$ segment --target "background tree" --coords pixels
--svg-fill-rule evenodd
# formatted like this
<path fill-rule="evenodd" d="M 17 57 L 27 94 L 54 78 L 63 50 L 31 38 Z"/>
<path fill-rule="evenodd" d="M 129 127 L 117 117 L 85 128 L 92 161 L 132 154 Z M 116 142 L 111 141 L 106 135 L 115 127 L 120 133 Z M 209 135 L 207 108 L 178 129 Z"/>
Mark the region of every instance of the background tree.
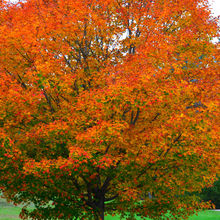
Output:
<path fill-rule="evenodd" d="M 3 4 L 1 8 L 0 43 L 0 81 L 1 85 L 0 102 L 0 129 L 1 137 L 0 160 L 0 185 L 5 196 L 16 204 L 24 203 L 21 218 L 46 219 L 104 219 L 104 214 L 117 214 L 133 219 L 135 214 L 158 219 L 169 210 L 174 218 L 187 217 L 199 209 L 210 207 L 209 203 L 201 203 L 191 193 L 211 184 L 216 180 L 218 149 L 218 110 L 217 91 L 219 67 L 219 53 L 211 39 L 217 35 L 217 20 L 211 17 L 207 1 L 201 0 L 183 0 L 179 1 L 147 0 L 95 0 L 76 1 L 64 0 L 30 0 L 16 5 Z M 29 212 L 25 207 L 31 202 L 35 205 L 35 209 Z"/>
<path fill-rule="evenodd" d="M 200 194 L 201 199 L 205 201 L 210 201 L 214 204 L 216 209 L 219 209 L 220 207 L 220 201 L 219 197 L 220 191 L 220 183 L 219 176 L 217 180 L 213 185 L 214 186 L 211 186 L 204 188 Z"/>

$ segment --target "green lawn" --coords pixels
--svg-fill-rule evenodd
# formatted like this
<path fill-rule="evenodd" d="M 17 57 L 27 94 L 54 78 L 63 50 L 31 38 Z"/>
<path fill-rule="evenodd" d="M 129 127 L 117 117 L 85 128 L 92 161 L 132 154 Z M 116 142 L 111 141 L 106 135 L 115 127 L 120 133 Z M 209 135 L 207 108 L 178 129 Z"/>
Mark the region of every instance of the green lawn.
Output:
<path fill-rule="evenodd" d="M 218 211 L 206 211 L 198 213 L 198 216 L 195 215 L 189 218 L 191 220 L 219 220 L 220 218 L 220 212 Z"/>
<path fill-rule="evenodd" d="M 12 205 L 7 203 L 2 199 L 0 199 L 0 220 L 18 220 L 19 218 L 19 213 L 21 209 L 21 207 L 15 207 Z M 205 211 L 199 213 L 198 216 L 195 215 L 189 218 L 189 220 L 220 220 L 220 211 Z M 115 216 L 114 217 L 110 216 L 105 217 L 106 220 L 119 220 L 119 217 Z M 137 220 L 141 220 L 142 219 L 137 217 Z M 148 220 L 150 219 L 145 219 Z"/>
<path fill-rule="evenodd" d="M 220 211 L 204 211 L 199 213 L 198 212 L 198 216 L 196 215 L 193 216 L 188 219 L 191 220 L 220 220 Z M 114 217 L 108 216 L 104 219 L 109 220 L 119 220 L 120 218 L 116 216 Z M 138 217 L 135 219 L 140 220 L 142 219 Z M 145 220 L 150 220 L 149 218 L 145 218 Z"/>
<path fill-rule="evenodd" d="M 12 220 L 19 219 L 19 213 L 21 209 L 22 208 L 16 207 L 0 207 L 0 220 Z"/>
<path fill-rule="evenodd" d="M 4 199 L 0 198 L 0 220 L 10 220 L 19 219 L 19 216 L 18 218 L 21 208 L 22 207 L 16 207 L 6 202 Z"/>

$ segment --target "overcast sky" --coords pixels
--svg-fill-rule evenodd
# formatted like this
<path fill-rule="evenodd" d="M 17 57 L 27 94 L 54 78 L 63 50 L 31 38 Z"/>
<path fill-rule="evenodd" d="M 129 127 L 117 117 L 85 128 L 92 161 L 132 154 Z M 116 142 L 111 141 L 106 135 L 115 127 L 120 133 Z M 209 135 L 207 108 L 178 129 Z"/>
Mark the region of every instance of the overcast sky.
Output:
<path fill-rule="evenodd" d="M 220 0 L 209 0 L 209 1 L 211 5 L 212 12 L 214 15 L 215 16 L 220 16 Z"/>

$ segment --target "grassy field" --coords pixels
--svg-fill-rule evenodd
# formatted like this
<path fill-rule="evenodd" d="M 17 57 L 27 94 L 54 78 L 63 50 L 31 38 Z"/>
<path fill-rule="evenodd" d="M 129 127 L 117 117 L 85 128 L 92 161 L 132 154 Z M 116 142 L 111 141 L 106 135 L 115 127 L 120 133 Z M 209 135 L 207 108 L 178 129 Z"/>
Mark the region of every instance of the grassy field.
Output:
<path fill-rule="evenodd" d="M 21 207 L 15 207 L 12 205 L 7 203 L 2 199 L 0 199 L 0 220 L 18 220 L 19 218 L 19 213 L 21 209 Z M 189 220 L 220 220 L 220 211 L 205 211 L 199 213 L 198 216 L 195 215 L 189 218 Z M 106 216 L 105 219 L 108 220 L 119 220 L 120 218 L 116 216 L 112 217 L 113 216 Z M 141 220 L 141 218 L 137 218 L 137 220 Z M 145 220 L 149 220 L 151 219 L 147 219 Z"/>
<path fill-rule="evenodd" d="M 205 212 L 200 212 L 197 217 L 196 215 L 195 215 L 189 218 L 189 220 L 220 220 L 220 212 L 214 211 L 203 211 Z M 119 220 L 120 218 L 116 216 L 116 217 L 107 216 L 105 219 L 108 220 Z M 137 218 L 137 220 L 141 220 L 141 218 Z M 149 220 L 151 219 L 145 218 L 145 220 Z"/>

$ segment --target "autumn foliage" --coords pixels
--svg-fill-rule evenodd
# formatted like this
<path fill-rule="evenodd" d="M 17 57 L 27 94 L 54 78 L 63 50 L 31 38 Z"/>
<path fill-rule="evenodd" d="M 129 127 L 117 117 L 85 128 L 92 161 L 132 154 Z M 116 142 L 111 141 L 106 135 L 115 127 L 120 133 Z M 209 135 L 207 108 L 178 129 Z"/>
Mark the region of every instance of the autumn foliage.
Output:
<path fill-rule="evenodd" d="M 210 15 L 207 0 L 87 0 L 81 1 L 65 0 L 29 0 L 13 5 L 1 2 L 0 9 L 0 153 L 0 187 L 6 198 L 16 204 L 23 203 L 24 207 L 20 215 L 24 219 L 28 217 L 35 219 L 104 219 L 104 214 L 116 214 L 134 220 L 136 215 L 158 219 L 169 211 L 175 219 L 189 216 L 199 209 L 210 207 L 210 204 L 199 201 L 193 192 L 199 192 L 203 187 L 211 185 L 215 181 L 219 166 L 218 159 L 219 104 L 217 98 L 219 83 L 219 53 L 216 46 L 211 40 L 218 35 L 218 21 Z M 32 202 L 36 208 L 30 211 L 25 206 Z"/>

